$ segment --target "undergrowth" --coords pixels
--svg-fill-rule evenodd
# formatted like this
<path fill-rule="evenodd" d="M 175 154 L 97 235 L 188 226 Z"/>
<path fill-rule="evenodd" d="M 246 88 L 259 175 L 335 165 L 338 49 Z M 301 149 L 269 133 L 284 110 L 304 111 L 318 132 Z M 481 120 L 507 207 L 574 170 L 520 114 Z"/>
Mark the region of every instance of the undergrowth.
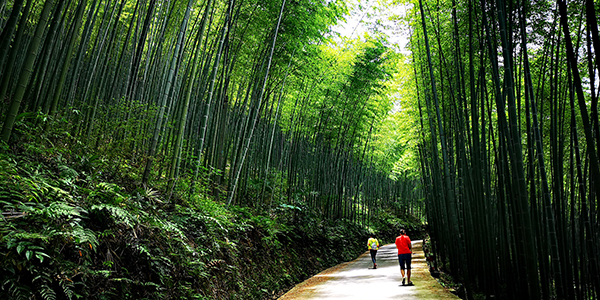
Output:
<path fill-rule="evenodd" d="M 419 232 L 418 220 L 402 221 L 389 212 L 382 212 L 369 229 L 345 220 L 327 221 L 300 203 L 293 205 L 273 203 L 270 209 L 258 208 L 230 207 L 201 193 L 190 197 L 176 194 L 173 201 L 168 201 L 163 183 L 150 188 L 135 184 L 138 177 L 133 166 L 124 158 L 108 158 L 85 149 L 73 151 L 68 148 L 36 142 L 24 142 L 0 152 L 0 267 L 4 270 L 0 275 L 0 299 L 273 299 L 292 286 L 323 269 L 355 258 L 366 250 L 365 245 L 369 231 L 377 231 L 384 240 L 394 238 L 401 226 L 413 232 Z"/>

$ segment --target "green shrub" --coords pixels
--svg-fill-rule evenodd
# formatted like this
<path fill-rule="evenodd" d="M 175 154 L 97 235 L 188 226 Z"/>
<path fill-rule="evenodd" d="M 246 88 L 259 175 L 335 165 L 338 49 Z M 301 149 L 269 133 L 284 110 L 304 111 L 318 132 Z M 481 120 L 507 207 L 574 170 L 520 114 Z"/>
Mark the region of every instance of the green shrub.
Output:
<path fill-rule="evenodd" d="M 411 218 L 400 218 L 385 210 L 374 216 L 369 227 L 344 219 L 325 221 L 320 212 L 309 209 L 299 194 L 292 203 L 279 203 L 279 197 L 261 207 L 228 206 L 206 194 L 187 195 L 187 191 L 175 190 L 170 200 L 165 182 L 159 181 L 155 186 L 143 187 L 134 184 L 141 171 L 127 158 L 99 154 L 89 155 L 86 148 L 76 152 L 66 148 L 44 146 L 48 142 L 24 143 L 14 149 L 0 152 L 0 266 L 5 272 L 0 273 L 0 299 L 273 299 L 295 284 L 324 269 L 355 258 L 366 250 L 364 244 L 371 229 L 387 239 L 395 237 L 401 227 L 415 233 L 420 229 L 419 223 Z M 253 181 L 251 197 L 256 197 L 263 186 L 259 181 Z M 192 185 L 182 180 L 179 185 L 187 189 Z M 205 187 L 199 187 L 199 191 L 210 191 Z M 30 138 L 23 134 L 23 142 Z M 266 191 L 275 193 L 270 186 Z"/>

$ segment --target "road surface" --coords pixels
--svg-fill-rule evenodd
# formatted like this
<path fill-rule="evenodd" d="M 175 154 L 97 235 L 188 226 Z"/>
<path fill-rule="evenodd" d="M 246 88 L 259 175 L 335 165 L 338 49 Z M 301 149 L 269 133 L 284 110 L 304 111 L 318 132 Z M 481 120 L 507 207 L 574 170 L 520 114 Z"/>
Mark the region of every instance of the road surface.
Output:
<path fill-rule="evenodd" d="M 363 254 L 356 260 L 333 267 L 318 274 L 298 285 L 278 299 L 280 300 L 296 300 L 317 299 L 321 300 L 332 299 L 358 299 L 362 300 L 375 299 L 379 300 L 390 299 L 400 299 L 404 300 L 423 299 L 435 300 L 440 299 L 460 299 L 443 288 L 429 273 L 422 249 L 422 241 L 413 241 L 412 276 L 411 280 L 415 286 L 403 286 L 397 256 L 397 251 L 394 244 L 385 245 L 381 247 L 377 254 L 378 269 L 373 269 L 370 255 L 368 251 Z"/>

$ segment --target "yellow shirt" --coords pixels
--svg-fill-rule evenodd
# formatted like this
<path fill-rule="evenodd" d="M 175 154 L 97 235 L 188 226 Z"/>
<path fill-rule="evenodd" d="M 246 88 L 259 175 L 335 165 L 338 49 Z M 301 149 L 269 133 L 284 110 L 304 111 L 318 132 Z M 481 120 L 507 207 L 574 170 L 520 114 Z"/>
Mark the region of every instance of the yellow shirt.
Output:
<path fill-rule="evenodd" d="M 373 250 L 378 250 L 379 244 L 377 239 L 373 238 L 369 238 L 367 244 L 369 250 Z M 373 249 L 372 248 L 371 246 L 374 241 L 376 243 L 376 247 Z"/>

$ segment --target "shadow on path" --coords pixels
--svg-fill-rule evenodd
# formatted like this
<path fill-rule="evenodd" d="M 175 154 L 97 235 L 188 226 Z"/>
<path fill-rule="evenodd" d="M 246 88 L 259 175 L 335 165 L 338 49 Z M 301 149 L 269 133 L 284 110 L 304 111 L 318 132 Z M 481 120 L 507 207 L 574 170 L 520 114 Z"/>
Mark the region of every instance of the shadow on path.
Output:
<path fill-rule="evenodd" d="M 324 271 L 299 284 L 279 299 L 280 300 L 325 299 L 402 299 L 406 300 L 419 299 L 460 299 L 443 288 L 429 273 L 422 249 L 422 240 L 413 241 L 412 279 L 414 286 L 402 286 L 396 248 L 394 244 L 385 245 L 381 247 L 377 254 L 378 269 L 372 269 L 372 263 L 368 251 L 353 261 L 341 264 Z"/>

